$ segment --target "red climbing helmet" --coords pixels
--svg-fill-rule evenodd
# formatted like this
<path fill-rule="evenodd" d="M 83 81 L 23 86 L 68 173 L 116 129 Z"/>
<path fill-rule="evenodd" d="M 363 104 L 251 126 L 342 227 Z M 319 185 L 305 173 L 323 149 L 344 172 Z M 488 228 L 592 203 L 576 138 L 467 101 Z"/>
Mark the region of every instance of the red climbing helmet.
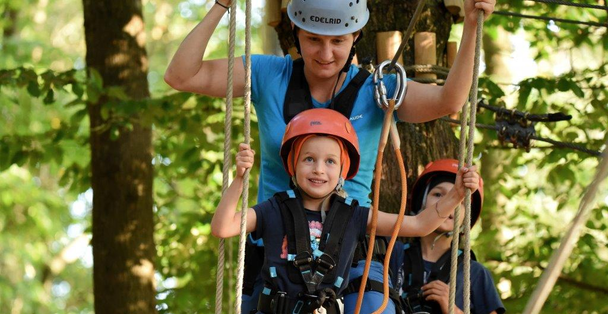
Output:
<path fill-rule="evenodd" d="M 333 136 L 341 140 L 346 152 L 342 151 L 342 170 L 341 177 L 347 180 L 352 178 L 357 174 L 359 166 L 360 158 L 358 139 L 355 131 L 349 120 L 343 115 L 335 110 L 320 108 L 314 108 L 302 112 L 297 115 L 287 124 L 281 146 L 280 155 L 286 172 L 291 176 L 295 175 L 295 170 L 288 161 L 289 154 L 296 139 L 302 136 L 311 135 L 326 135 Z"/>
<path fill-rule="evenodd" d="M 453 177 L 452 182 L 455 182 L 455 177 L 458 171 L 458 161 L 454 159 L 439 159 L 441 160 L 433 161 L 426 165 L 424 171 L 419 175 L 412 188 L 408 203 L 410 207 L 408 211 L 416 214 L 419 213 L 423 205 L 423 200 L 428 192 L 427 189 L 433 178 L 442 175 Z M 483 203 L 483 179 L 480 177 L 479 187 L 477 191 L 472 194 L 471 205 L 471 226 L 474 226 L 480 216 Z"/>

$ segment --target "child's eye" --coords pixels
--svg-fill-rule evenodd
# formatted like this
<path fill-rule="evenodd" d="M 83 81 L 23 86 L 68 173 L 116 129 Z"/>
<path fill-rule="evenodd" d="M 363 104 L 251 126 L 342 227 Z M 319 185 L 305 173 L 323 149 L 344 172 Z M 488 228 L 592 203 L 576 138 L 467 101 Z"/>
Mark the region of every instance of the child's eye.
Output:
<path fill-rule="evenodd" d="M 344 42 L 344 39 L 334 39 L 333 42 L 335 44 L 340 44 Z"/>
<path fill-rule="evenodd" d="M 434 197 L 438 197 L 439 198 L 443 196 L 444 195 L 440 192 L 435 192 L 432 194 Z"/>
<path fill-rule="evenodd" d="M 304 161 L 308 162 L 312 162 L 315 160 L 311 157 L 306 157 L 305 156 Z"/>
<path fill-rule="evenodd" d="M 329 164 L 336 164 L 336 161 L 333 159 L 328 159 L 327 162 Z"/>

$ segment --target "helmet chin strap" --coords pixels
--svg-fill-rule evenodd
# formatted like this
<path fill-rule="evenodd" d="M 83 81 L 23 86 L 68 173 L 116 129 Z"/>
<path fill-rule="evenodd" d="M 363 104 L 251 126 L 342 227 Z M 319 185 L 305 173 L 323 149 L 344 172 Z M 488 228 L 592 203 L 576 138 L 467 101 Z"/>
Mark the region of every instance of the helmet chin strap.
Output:
<path fill-rule="evenodd" d="M 437 241 L 442 237 L 445 236 L 446 238 L 450 238 L 454 235 L 454 231 L 445 231 L 440 233 L 436 230 L 432 233 L 436 233 L 437 235 L 434 239 L 431 246 L 431 250 L 433 250 Z M 461 225 L 461 231 L 459 232 L 463 232 L 463 228 Z"/>
<path fill-rule="evenodd" d="M 298 186 L 296 177 L 294 174 L 291 178 L 293 185 L 302 193 L 308 197 L 314 200 L 321 200 L 321 213 L 322 223 L 324 223 L 326 216 L 326 212 L 329 208 L 329 201 L 331 200 L 331 196 L 335 194 L 343 197 L 344 191 L 342 188 L 344 184 L 344 179 L 340 176 L 338 183 L 333 191 L 324 196 L 320 197 L 314 197 L 310 195 L 305 191 Z"/>

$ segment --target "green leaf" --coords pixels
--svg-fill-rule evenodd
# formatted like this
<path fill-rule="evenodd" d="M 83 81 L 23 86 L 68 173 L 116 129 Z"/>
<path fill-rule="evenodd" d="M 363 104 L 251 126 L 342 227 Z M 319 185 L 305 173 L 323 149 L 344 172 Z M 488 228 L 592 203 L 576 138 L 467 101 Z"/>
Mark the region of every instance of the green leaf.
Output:
<path fill-rule="evenodd" d="M 87 107 L 74 113 L 70 118 L 70 123 L 71 125 L 75 125 L 80 124 L 80 123 L 85 116 L 87 115 L 88 111 Z"/>
<path fill-rule="evenodd" d="M 84 94 L 84 90 L 82 86 L 82 84 L 78 83 L 72 83 L 72 91 L 78 98 L 82 98 L 83 94 Z"/>
<path fill-rule="evenodd" d="M 90 84 L 98 90 L 102 90 L 103 88 L 103 79 L 99 72 L 94 68 L 88 68 L 89 70 L 89 80 Z"/>
<path fill-rule="evenodd" d="M 55 100 L 54 95 L 54 91 L 53 89 L 49 89 L 43 101 L 45 105 L 52 104 Z"/>
<path fill-rule="evenodd" d="M 28 93 L 32 96 L 35 97 L 39 97 L 41 93 L 40 88 L 37 82 L 34 81 L 30 81 L 28 84 L 27 89 Z"/>

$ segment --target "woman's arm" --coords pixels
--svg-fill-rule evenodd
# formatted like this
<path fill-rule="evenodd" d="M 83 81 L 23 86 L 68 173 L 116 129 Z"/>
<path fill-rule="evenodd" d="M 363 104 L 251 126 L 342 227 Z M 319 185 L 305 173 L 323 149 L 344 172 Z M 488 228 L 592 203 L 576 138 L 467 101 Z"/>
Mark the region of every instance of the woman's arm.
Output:
<path fill-rule="evenodd" d="M 164 77 L 165 82 L 177 90 L 197 93 L 217 97 L 226 97 L 227 84 L 228 59 L 208 60 L 203 60 L 206 49 L 210 39 L 219 22 L 227 10 L 216 3 L 210 10 L 200 23 L 191 31 L 180 45 L 166 71 Z M 234 67 L 234 78 L 233 85 L 235 97 L 241 97 L 244 93 L 244 81 L 245 73 L 242 58 L 236 57 Z M 231 2 L 226 0 L 221 1 Z"/>
<path fill-rule="evenodd" d="M 486 19 L 493 12 L 496 0 L 465 0 L 465 19 L 463 29 L 462 39 L 459 50 L 443 86 L 417 83 L 412 81 L 408 81 L 408 91 L 405 97 L 403 105 L 397 109 L 397 114 L 400 120 L 413 123 L 426 122 L 457 112 L 461 109 L 468 97 L 472 82 L 474 59 L 478 10 L 484 10 Z"/>
<path fill-rule="evenodd" d="M 237 173 L 235 178 L 222 197 L 211 222 L 211 231 L 214 236 L 221 238 L 226 238 L 235 236 L 240 234 L 240 227 L 242 212 L 237 212 L 236 208 L 242 192 L 244 179 L 244 174 L 246 170 L 252 167 L 254 158 L 254 151 L 250 149 L 248 145 L 244 144 L 240 144 L 236 159 L 237 169 Z M 255 211 L 249 207 L 247 214 L 247 232 L 255 231 L 257 223 L 257 217 Z"/>

